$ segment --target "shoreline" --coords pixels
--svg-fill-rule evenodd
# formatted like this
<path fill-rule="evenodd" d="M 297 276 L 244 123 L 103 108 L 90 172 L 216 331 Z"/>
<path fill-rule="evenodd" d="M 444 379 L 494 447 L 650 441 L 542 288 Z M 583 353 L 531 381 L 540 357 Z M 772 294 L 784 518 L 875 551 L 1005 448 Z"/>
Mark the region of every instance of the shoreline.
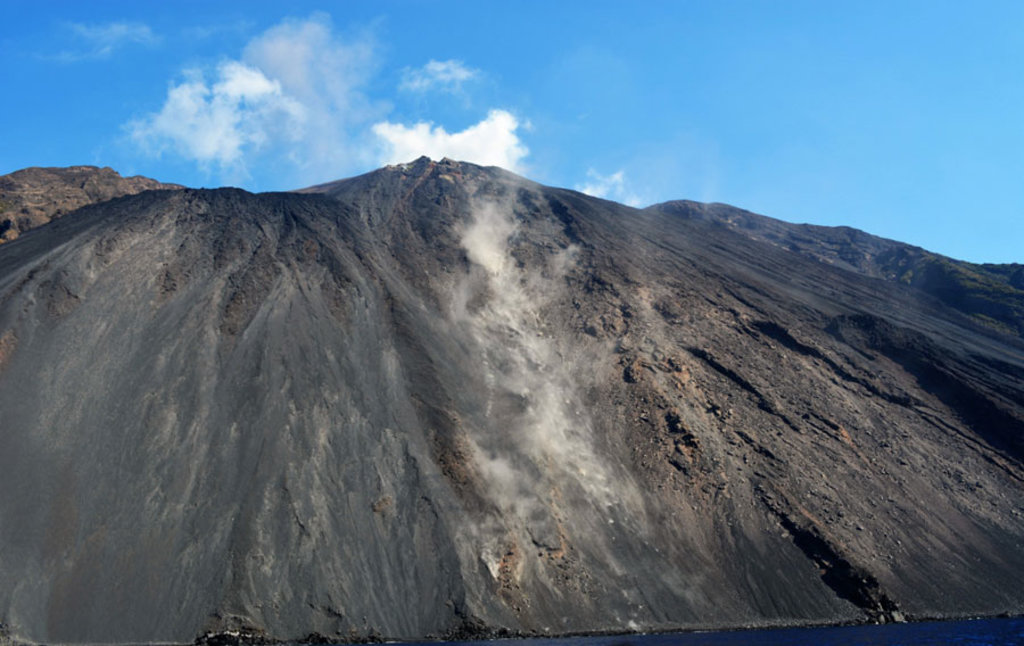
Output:
<path fill-rule="evenodd" d="M 305 637 L 294 639 L 282 639 L 265 636 L 256 631 L 241 630 L 204 633 L 191 642 L 163 641 L 89 642 L 37 642 L 23 639 L 11 633 L 7 624 L 0 624 L 0 646 L 117 646 L 286 646 L 368 644 L 391 644 L 398 645 L 481 643 L 520 640 L 559 640 L 607 639 L 677 635 L 716 634 L 791 630 L 954 623 L 980 621 L 1024 619 L 1024 612 L 1014 614 L 1009 611 L 991 615 L 939 616 L 918 617 L 910 616 L 899 622 L 849 621 L 843 622 L 781 622 L 768 624 L 721 627 L 685 627 L 639 631 L 598 630 L 592 631 L 571 631 L 557 634 L 519 631 L 481 626 L 455 628 L 443 637 L 426 637 L 412 640 L 388 638 L 374 632 L 345 639 L 338 636 L 333 638 L 317 633 L 311 633 Z"/>

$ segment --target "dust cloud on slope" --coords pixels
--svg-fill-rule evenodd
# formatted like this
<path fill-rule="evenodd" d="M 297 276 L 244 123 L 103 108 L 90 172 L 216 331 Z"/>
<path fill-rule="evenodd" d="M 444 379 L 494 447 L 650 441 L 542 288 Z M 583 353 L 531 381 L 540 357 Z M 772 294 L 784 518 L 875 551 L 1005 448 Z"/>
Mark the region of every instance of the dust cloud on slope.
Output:
<path fill-rule="evenodd" d="M 574 265 L 577 249 L 571 246 L 548 255 L 539 266 L 526 266 L 512 254 L 518 241 L 518 227 L 512 209 L 492 200 L 474 205 L 472 218 L 462 232 L 461 243 L 473 267 L 455 291 L 452 318 L 467 331 L 478 349 L 487 396 L 486 408 L 471 431 L 478 467 L 488 483 L 492 499 L 506 512 L 516 514 L 533 533 L 534 525 L 562 519 L 568 507 L 589 507 L 596 513 L 579 515 L 606 526 L 640 508 L 639 497 L 632 483 L 612 473 L 610 467 L 600 459 L 593 445 L 593 423 L 580 399 L 575 376 L 580 368 L 567 359 L 556 329 L 545 319 L 544 308 L 559 296 L 565 274 Z"/>

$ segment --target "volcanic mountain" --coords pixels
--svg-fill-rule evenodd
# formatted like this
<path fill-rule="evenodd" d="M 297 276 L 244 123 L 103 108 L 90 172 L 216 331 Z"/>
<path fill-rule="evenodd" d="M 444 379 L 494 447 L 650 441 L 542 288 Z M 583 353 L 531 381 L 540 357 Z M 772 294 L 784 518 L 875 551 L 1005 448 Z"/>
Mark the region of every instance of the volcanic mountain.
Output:
<path fill-rule="evenodd" d="M 237 189 L 146 191 L 81 208 L 0 246 L 0 620 L 11 639 L 40 642 L 190 642 L 206 632 L 241 631 L 261 638 L 346 640 L 653 630 L 892 620 L 1023 612 L 1024 603 L 1024 344 L 1012 315 L 990 321 L 926 288 L 833 259 L 834 249 L 812 235 L 787 245 L 729 224 L 719 206 L 637 209 L 528 181 L 499 169 L 424 159 L 294 193 L 251 194 Z M 1001 299 L 1020 306 L 1009 277 Z M 845 249 L 871 251 L 855 239 Z"/>

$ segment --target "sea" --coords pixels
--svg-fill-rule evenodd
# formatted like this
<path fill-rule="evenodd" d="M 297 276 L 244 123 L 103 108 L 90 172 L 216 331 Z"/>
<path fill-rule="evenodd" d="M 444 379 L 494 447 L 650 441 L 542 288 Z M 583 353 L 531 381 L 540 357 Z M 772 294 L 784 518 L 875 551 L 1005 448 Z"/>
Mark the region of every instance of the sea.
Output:
<path fill-rule="evenodd" d="M 992 619 L 830 627 L 787 628 L 747 631 L 670 633 L 644 635 L 498 640 L 490 642 L 448 642 L 444 645 L 479 646 L 483 643 L 499 646 L 805 646 L 930 646 L 951 645 L 996 646 L 1024 645 L 1024 617 Z M 422 642 L 422 646 L 437 646 L 437 642 Z"/>

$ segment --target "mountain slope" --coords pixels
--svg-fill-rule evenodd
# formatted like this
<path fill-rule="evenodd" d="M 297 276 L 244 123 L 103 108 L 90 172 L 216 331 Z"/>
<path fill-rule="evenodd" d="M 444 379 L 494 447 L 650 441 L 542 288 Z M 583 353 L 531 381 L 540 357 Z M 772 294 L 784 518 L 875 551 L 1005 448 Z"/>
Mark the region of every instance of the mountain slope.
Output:
<path fill-rule="evenodd" d="M 649 209 L 679 217 L 710 222 L 817 260 L 866 275 L 910 285 L 993 328 L 1024 337 L 1024 264 L 976 264 L 945 257 L 914 246 L 874 236 L 852 228 L 787 223 L 723 204 L 706 204 L 684 200 L 652 205 Z"/>
<path fill-rule="evenodd" d="M 74 166 L 65 168 L 27 168 L 0 177 L 0 244 L 14 239 L 23 232 L 46 223 L 53 219 L 87 205 L 146 190 L 180 188 L 181 186 L 163 183 L 141 176 L 123 177 L 112 169 L 89 166 Z"/>
<path fill-rule="evenodd" d="M 151 191 L 84 208 L 0 248 L 0 490 L 0 600 L 0 621 L 22 640 L 69 642 L 190 641 L 205 630 L 244 629 L 276 638 L 298 638 L 315 631 L 335 639 L 480 635 L 503 629 L 528 633 L 739 626 L 1022 612 L 1024 564 L 1024 341 L 992 330 L 914 289 L 835 268 L 712 224 L 624 206 L 533 183 L 497 169 L 423 159 L 299 193 L 252 195 L 235 189 Z"/>

